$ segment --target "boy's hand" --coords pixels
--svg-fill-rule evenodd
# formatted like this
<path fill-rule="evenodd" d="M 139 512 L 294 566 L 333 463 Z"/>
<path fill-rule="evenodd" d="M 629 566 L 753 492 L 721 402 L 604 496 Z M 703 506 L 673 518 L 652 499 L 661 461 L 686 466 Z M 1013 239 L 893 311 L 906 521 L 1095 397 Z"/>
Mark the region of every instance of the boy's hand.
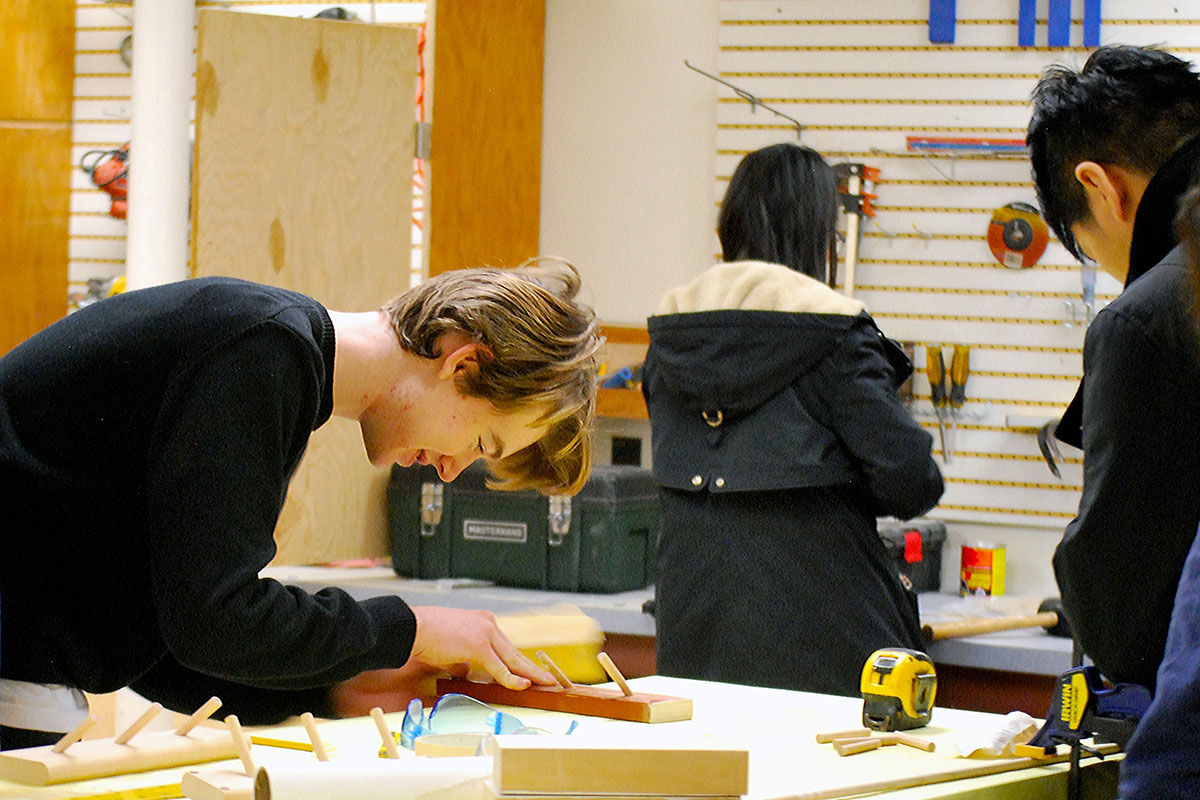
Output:
<path fill-rule="evenodd" d="M 463 677 L 481 677 L 486 675 L 509 689 L 525 689 L 532 683 L 555 685 L 554 677 L 521 653 L 501 631 L 494 615 L 488 611 L 454 609 L 434 606 L 412 607 L 416 620 L 416 633 L 410 660 Z"/>

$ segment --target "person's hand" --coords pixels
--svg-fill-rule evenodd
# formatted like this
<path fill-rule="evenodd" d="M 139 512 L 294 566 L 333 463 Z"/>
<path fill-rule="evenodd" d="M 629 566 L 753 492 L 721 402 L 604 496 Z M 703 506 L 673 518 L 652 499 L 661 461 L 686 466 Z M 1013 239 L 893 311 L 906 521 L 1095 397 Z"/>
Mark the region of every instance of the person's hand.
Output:
<path fill-rule="evenodd" d="M 412 659 L 399 669 L 385 669 L 363 672 L 355 677 L 334 685 L 329 690 L 330 705 L 338 718 L 366 716 L 372 708 L 378 707 L 386 713 L 405 710 L 409 702 L 415 698 L 428 699 L 436 696 L 436 679 L 446 675 L 444 671 Z"/>
<path fill-rule="evenodd" d="M 501 631 L 493 614 L 488 611 L 464 610 L 432 606 L 412 607 L 416 620 L 416 632 L 410 659 L 461 677 L 490 676 L 493 680 L 510 689 L 523 689 L 534 683 L 545 685 L 555 685 L 554 677 L 521 653 Z"/>

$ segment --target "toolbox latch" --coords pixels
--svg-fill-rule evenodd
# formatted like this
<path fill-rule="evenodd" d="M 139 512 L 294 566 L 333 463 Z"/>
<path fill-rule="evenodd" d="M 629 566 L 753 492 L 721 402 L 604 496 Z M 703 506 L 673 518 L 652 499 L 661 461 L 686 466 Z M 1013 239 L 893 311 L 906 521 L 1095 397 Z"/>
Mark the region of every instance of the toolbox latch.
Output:
<path fill-rule="evenodd" d="M 548 525 L 549 525 L 548 542 L 549 546 L 560 546 L 569 530 L 571 521 L 571 496 L 554 496 L 549 498 Z"/>
<path fill-rule="evenodd" d="M 429 482 L 421 484 L 421 537 L 431 537 L 435 535 L 437 527 L 440 523 L 442 514 L 444 497 L 444 484 Z"/>

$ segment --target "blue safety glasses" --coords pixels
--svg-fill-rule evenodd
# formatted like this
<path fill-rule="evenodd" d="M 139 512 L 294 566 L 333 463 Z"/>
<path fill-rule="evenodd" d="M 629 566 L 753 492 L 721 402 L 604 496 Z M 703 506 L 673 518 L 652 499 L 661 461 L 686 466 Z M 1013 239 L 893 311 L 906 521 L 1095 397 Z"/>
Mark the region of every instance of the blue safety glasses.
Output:
<path fill-rule="evenodd" d="M 401 729 L 400 743 L 403 747 L 412 748 L 416 738 L 428 734 L 463 733 L 515 734 L 528 733 L 543 733 L 539 729 L 527 727 L 515 716 L 497 710 L 486 704 L 464 694 L 451 693 L 440 697 L 426 715 L 420 699 L 413 699 L 407 706 Z"/>

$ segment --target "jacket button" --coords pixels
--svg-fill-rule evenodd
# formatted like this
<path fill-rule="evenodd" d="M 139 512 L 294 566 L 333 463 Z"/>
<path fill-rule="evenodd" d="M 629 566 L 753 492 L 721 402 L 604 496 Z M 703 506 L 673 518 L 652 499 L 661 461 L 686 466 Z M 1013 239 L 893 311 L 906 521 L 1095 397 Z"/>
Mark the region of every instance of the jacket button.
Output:
<path fill-rule="evenodd" d="M 695 486 L 700 486 L 703 482 L 703 477 L 700 475 L 694 475 L 691 482 Z"/>
<path fill-rule="evenodd" d="M 715 481 L 716 488 L 720 488 L 724 487 L 725 483 L 724 478 L 719 477 Z"/>

